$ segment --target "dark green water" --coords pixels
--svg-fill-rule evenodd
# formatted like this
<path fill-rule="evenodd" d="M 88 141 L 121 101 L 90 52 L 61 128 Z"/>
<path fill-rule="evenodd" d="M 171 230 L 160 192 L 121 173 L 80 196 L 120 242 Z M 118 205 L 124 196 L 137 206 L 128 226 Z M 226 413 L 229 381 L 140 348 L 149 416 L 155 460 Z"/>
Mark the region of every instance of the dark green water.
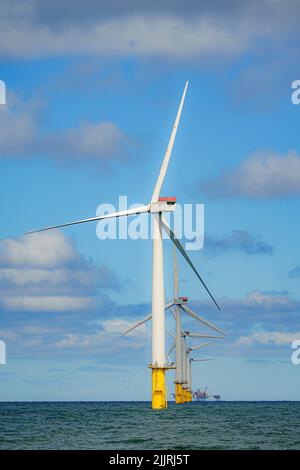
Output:
<path fill-rule="evenodd" d="M 149 403 L 139 402 L 45 402 L 41 403 L 0 403 L 0 449 L 178 449 L 300 449 L 300 402 L 244 402 L 194 403 L 178 406 L 171 403 L 166 411 L 152 411 Z"/>

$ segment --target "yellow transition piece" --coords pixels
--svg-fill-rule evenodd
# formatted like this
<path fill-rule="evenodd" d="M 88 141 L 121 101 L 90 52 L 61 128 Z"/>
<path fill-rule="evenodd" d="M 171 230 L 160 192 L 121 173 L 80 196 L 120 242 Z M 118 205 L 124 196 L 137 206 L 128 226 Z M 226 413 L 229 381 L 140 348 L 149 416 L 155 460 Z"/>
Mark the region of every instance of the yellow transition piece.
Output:
<path fill-rule="evenodd" d="M 175 383 L 175 402 L 176 404 L 180 404 L 184 403 L 184 392 L 181 383 Z"/>
<path fill-rule="evenodd" d="M 165 381 L 165 368 L 152 368 L 152 409 L 167 409 L 167 401 Z"/>

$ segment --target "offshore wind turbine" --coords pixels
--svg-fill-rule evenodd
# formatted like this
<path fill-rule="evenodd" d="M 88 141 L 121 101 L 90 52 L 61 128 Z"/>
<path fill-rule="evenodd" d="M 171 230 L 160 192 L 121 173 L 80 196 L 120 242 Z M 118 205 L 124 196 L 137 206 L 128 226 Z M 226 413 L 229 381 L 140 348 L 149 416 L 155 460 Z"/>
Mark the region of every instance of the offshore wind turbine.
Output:
<path fill-rule="evenodd" d="M 189 331 L 182 331 L 181 334 L 181 348 L 180 352 L 181 352 L 180 356 L 181 364 L 181 377 L 180 375 L 181 383 L 181 391 L 180 389 L 181 394 L 178 398 L 182 400 L 177 403 L 183 403 L 187 402 L 192 401 L 192 396 L 189 389 L 190 368 L 189 367 L 189 354 L 193 348 L 187 346 L 187 342 L 186 340 L 187 336 L 191 337 L 220 339 L 223 336 L 218 336 L 208 335 L 200 333 L 192 333 Z M 192 347 L 195 349 L 199 349 L 211 343 L 200 343 L 199 345 Z"/>
<path fill-rule="evenodd" d="M 193 397 L 192 386 L 192 362 L 204 362 L 214 360 L 211 358 L 189 358 L 188 363 L 188 389 L 187 387 L 188 393 L 188 401 L 192 401 Z"/>
<path fill-rule="evenodd" d="M 185 359 L 183 353 L 183 347 L 186 351 L 186 334 L 183 335 L 181 321 L 181 311 L 183 311 L 201 323 L 224 336 L 224 332 L 210 322 L 201 317 L 186 306 L 188 299 L 187 297 L 179 297 L 179 279 L 177 261 L 176 249 L 174 244 L 173 255 L 174 285 L 175 323 L 176 321 L 175 350 L 176 359 L 175 380 L 175 403 L 180 404 L 186 400 L 184 386 L 185 382 L 184 373 L 184 364 Z M 207 335 L 209 337 L 213 336 Z"/>
<path fill-rule="evenodd" d="M 210 339 L 221 339 L 224 337 L 220 335 L 217 336 L 204 333 L 195 333 L 195 334 L 186 331 L 182 331 L 180 337 L 180 350 L 178 363 L 175 361 L 176 378 L 178 377 L 177 382 L 175 379 L 175 391 L 174 396 L 176 404 L 181 404 L 191 400 L 186 399 L 188 398 L 187 392 L 189 380 L 189 375 L 187 361 L 188 361 L 189 353 L 194 350 L 207 346 L 214 342 L 201 343 L 195 346 L 189 347 L 186 346 L 186 336 L 201 338 Z M 175 348 L 177 344 L 176 335 L 172 334 L 174 341 L 171 345 L 167 353 L 167 358 Z"/>
<path fill-rule="evenodd" d="M 152 369 L 152 409 L 162 409 L 166 408 L 167 404 L 165 381 L 165 371 L 170 367 L 166 364 L 165 349 L 165 319 L 164 284 L 163 251 L 162 229 L 164 229 L 186 260 L 219 310 L 219 306 L 191 261 L 186 252 L 170 227 L 163 217 L 163 213 L 174 211 L 175 208 L 176 198 L 172 197 L 160 197 L 161 190 L 166 174 L 177 131 L 188 86 L 188 82 L 186 82 L 170 138 L 159 173 L 150 202 L 146 205 L 135 208 L 94 217 L 47 227 L 42 229 L 32 231 L 26 233 L 32 233 L 84 223 L 144 213 L 150 213 L 152 217 L 153 229 L 153 247 L 152 270 L 152 359 L 149 367 Z"/>
<path fill-rule="evenodd" d="M 174 343 L 167 352 L 167 358 L 175 347 L 175 403 L 180 404 L 188 401 L 187 396 L 186 383 L 187 385 L 186 360 L 186 352 L 187 348 L 186 343 L 186 336 L 202 338 L 206 338 L 219 339 L 224 337 L 224 332 L 219 328 L 196 313 L 187 306 L 188 298 L 186 297 L 179 297 L 179 281 L 177 261 L 176 250 L 176 245 L 174 245 L 173 250 L 174 292 L 174 299 L 165 305 L 165 310 L 171 309 L 175 319 L 176 325 L 175 339 Z M 207 327 L 219 333 L 218 336 L 202 333 L 191 333 L 188 331 L 182 331 L 181 318 L 182 311 L 206 326 Z M 126 335 L 152 318 L 152 312 L 130 326 L 126 331 L 122 333 L 121 337 Z"/>
<path fill-rule="evenodd" d="M 192 351 L 200 349 L 209 345 L 214 342 L 201 343 L 195 346 L 187 347 L 186 340 L 187 335 L 185 331 L 182 336 L 183 336 L 182 349 L 183 376 L 183 397 L 184 401 L 192 401 L 191 378 L 191 369 L 190 354 Z M 193 334 L 194 333 L 187 332 L 189 337 L 203 337 L 201 333 L 197 333 Z M 223 337 L 219 336 L 216 338 L 219 339 Z M 207 361 L 204 358 L 203 361 Z"/>

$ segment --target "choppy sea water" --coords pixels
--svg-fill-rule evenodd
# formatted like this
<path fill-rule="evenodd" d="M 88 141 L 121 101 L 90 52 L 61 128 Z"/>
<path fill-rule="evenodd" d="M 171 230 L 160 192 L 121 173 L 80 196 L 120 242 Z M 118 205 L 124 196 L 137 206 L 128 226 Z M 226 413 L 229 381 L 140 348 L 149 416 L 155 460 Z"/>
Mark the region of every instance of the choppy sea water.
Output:
<path fill-rule="evenodd" d="M 300 402 L 220 402 L 192 403 L 181 406 L 170 403 L 167 411 L 152 411 L 150 403 L 141 402 L 36 402 L 34 403 L 0 403 L 0 449 L 136 449 L 153 449 L 157 450 L 170 449 L 186 450 L 195 449 L 300 449 Z"/>

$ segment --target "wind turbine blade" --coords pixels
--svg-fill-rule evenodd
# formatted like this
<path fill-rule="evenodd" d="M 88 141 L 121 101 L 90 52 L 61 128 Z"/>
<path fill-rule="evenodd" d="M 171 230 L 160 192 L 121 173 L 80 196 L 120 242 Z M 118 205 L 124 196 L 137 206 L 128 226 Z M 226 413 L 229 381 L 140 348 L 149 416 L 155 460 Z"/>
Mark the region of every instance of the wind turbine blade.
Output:
<path fill-rule="evenodd" d="M 150 202 L 157 202 L 159 198 L 161 188 L 165 177 L 169 162 L 176 135 L 177 130 L 180 119 L 183 106 L 188 85 L 188 80 L 185 85 L 185 86 L 176 117 L 172 130 L 169 142 L 165 154 L 160 171 L 159 175 L 157 179 L 153 194 Z"/>
<path fill-rule="evenodd" d="M 150 320 L 152 318 L 152 314 L 153 313 L 149 314 L 141 320 L 140 320 L 132 325 L 130 328 L 120 335 L 120 337 L 122 337 L 126 335 L 136 328 Z"/>
<path fill-rule="evenodd" d="M 188 333 L 190 332 L 184 334 L 189 337 L 201 338 L 210 339 L 222 339 L 225 337 L 220 335 L 216 336 L 207 334 L 199 333 Z"/>
<path fill-rule="evenodd" d="M 168 329 L 168 334 L 174 338 L 175 338 L 175 337 L 174 333 L 169 330 Z"/>
<path fill-rule="evenodd" d="M 200 281 L 211 298 L 219 310 L 221 310 L 218 304 L 211 293 L 203 280 L 193 264 L 188 255 L 170 227 L 164 217 L 162 217 L 162 226 L 170 238 L 176 246 L 188 263 Z"/>
<path fill-rule="evenodd" d="M 192 358 L 191 360 L 194 362 L 202 362 L 214 360 L 213 358 L 206 358 L 196 359 Z"/>
<path fill-rule="evenodd" d="M 166 355 L 169 356 L 171 354 L 175 347 L 175 343 L 176 345 L 175 340 L 172 345 L 170 347 Z"/>
<path fill-rule="evenodd" d="M 200 349 L 207 346 L 211 344 L 213 344 L 213 342 L 206 342 L 208 343 L 204 343 L 194 346 L 193 346 L 189 348 L 191 351 L 195 350 Z"/>
<path fill-rule="evenodd" d="M 175 320 L 176 318 L 176 313 L 173 307 L 170 308 L 170 309 L 174 318 Z"/>
<path fill-rule="evenodd" d="M 124 211 L 114 212 L 112 213 L 81 220 L 62 224 L 48 227 L 32 231 L 26 232 L 25 235 L 44 231 L 63 227 L 89 222 L 103 220 L 111 218 L 115 218 L 124 216 L 137 215 L 141 213 L 144 213 L 149 212 L 150 208 L 149 205 L 144 205 L 146 206 L 141 206 L 137 208 L 129 209 Z"/>
<path fill-rule="evenodd" d="M 205 325 L 210 328 L 216 331 L 224 336 L 224 332 L 217 327 L 194 312 L 188 307 L 186 305 L 182 304 L 180 306 L 185 312 L 186 313 L 192 317 Z"/>
<path fill-rule="evenodd" d="M 174 305 L 174 301 L 170 302 L 169 303 L 165 305 L 164 309 L 167 310 L 170 308 L 172 308 Z"/>
<path fill-rule="evenodd" d="M 138 327 L 144 323 L 148 321 L 152 318 L 152 313 L 150 313 L 141 320 L 140 320 L 132 325 L 130 328 L 120 335 L 120 337 L 122 337 L 126 335 L 130 332 Z M 174 305 L 174 302 L 171 302 L 165 305 L 165 310 L 166 310 L 170 308 Z"/>

